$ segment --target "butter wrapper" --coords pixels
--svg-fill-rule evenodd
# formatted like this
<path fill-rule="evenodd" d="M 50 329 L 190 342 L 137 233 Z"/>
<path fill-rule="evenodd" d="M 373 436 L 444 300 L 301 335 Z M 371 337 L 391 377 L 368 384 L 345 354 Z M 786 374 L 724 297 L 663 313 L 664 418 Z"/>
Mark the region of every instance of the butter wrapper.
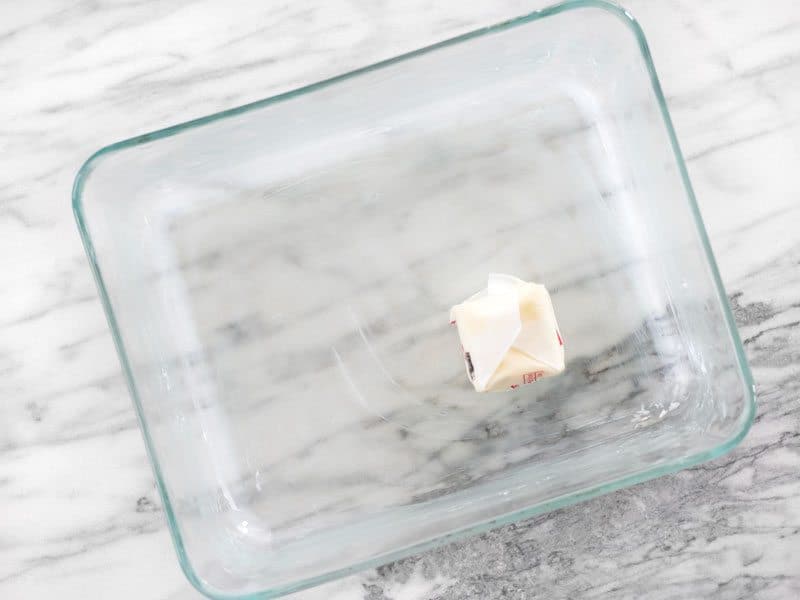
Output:
<path fill-rule="evenodd" d="M 562 372 L 566 366 L 563 340 L 558 327 L 550 295 L 543 285 L 523 281 L 510 275 L 489 274 L 487 288 L 450 309 L 450 321 L 458 330 L 468 377 L 477 392 L 510 390 Z"/>

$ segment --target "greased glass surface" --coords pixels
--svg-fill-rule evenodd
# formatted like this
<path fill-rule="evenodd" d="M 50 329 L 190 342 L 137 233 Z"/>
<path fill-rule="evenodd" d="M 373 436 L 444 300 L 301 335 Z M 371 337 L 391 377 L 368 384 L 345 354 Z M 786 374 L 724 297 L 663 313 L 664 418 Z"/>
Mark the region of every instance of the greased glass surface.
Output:
<path fill-rule="evenodd" d="M 753 417 L 752 384 L 640 30 L 622 10 L 597 2 L 579 2 L 547 10 L 319 85 L 106 148 L 87 162 L 75 182 L 75 211 L 134 398 L 182 566 L 193 584 L 212 597 L 278 596 L 470 532 L 621 487 L 716 456 L 741 440 Z M 489 272 L 502 272 L 545 284 L 551 293 L 568 354 L 565 374 L 508 393 L 476 395 L 465 376 L 456 332 L 448 325 L 449 308 L 484 286 Z"/>

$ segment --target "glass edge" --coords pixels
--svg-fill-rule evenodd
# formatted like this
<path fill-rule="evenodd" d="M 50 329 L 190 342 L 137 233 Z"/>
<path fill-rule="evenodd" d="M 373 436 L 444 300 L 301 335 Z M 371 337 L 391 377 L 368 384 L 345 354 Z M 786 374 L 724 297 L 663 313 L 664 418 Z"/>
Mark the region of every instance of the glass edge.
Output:
<path fill-rule="evenodd" d="M 673 124 L 644 32 L 634 17 L 624 9 L 620 9 L 625 16 L 628 24 L 636 37 L 650 76 L 651 84 L 657 100 L 679 170 L 695 225 L 717 293 L 718 299 L 733 347 L 744 387 L 746 405 L 745 410 L 746 414 L 741 432 L 734 436 L 731 448 L 737 444 L 746 434 L 755 418 L 756 402 L 755 384 L 726 292 L 704 223 Z M 725 446 L 729 441 L 720 445 Z"/>
<path fill-rule="evenodd" d="M 208 595 L 200 579 L 195 572 L 186 553 L 172 504 L 168 494 L 159 461 L 156 456 L 152 439 L 143 414 L 143 410 L 121 334 L 102 274 L 95 255 L 93 243 L 85 221 L 82 202 L 82 194 L 85 181 L 95 162 L 104 152 L 105 148 L 96 152 L 87 159 L 79 171 L 74 182 L 72 192 L 72 210 L 84 249 L 104 311 L 111 335 L 144 442 L 145 450 L 156 480 L 156 485 L 161 499 L 169 530 L 181 569 L 189 582 L 201 593 Z"/>
<path fill-rule="evenodd" d="M 173 136 L 185 130 L 192 129 L 295 98 L 368 73 L 450 46 L 489 34 L 497 33 L 517 26 L 578 8 L 597 8 L 605 10 L 625 19 L 634 19 L 625 10 L 615 3 L 608 0 L 567 0 L 541 9 L 488 26 L 482 27 L 430 45 L 298 88 L 188 121 L 135 136 L 104 146 L 91 155 L 85 162 L 79 171 L 76 179 L 84 179 L 97 160 L 107 154 L 160 139 Z"/>
<path fill-rule="evenodd" d="M 754 382 L 701 215 L 643 30 L 632 14 L 617 4 L 604 0 L 568 0 L 497 24 L 481 28 L 362 68 L 284 93 L 110 144 L 94 152 L 81 166 L 75 178 L 72 191 L 72 208 L 83 246 L 91 268 L 145 443 L 145 448 L 154 473 L 172 539 L 181 569 L 192 586 L 204 595 L 215 600 L 267 600 L 316 586 L 484 532 L 494 528 L 565 507 L 694 466 L 729 452 L 745 437 L 754 420 L 756 402 Z M 468 527 L 365 561 L 309 579 L 271 589 L 240 595 L 217 594 L 209 589 L 195 571 L 184 548 L 182 537 L 154 449 L 120 331 L 95 254 L 90 234 L 86 225 L 82 200 L 85 184 L 96 163 L 106 155 L 280 102 L 446 47 L 488 34 L 495 33 L 577 8 L 597 8 L 616 15 L 626 24 L 635 36 L 644 59 L 684 186 L 700 240 L 710 268 L 744 385 L 746 406 L 740 429 L 726 441 L 713 448 L 672 463 L 631 475 L 523 509 Z"/>

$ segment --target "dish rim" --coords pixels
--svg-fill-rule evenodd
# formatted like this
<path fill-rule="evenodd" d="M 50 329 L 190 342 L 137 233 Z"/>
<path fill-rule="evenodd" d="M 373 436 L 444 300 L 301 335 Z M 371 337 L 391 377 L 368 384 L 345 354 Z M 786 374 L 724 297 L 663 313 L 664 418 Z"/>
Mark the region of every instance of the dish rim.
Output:
<path fill-rule="evenodd" d="M 72 209 L 94 278 L 144 440 L 146 450 L 155 478 L 180 566 L 189 582 L 201 593 L 215 600 L 264 600 L 310 588 L 364 570 L 375 567 L 504 525 L 561 508 L 691 467 L 726 454 L 744 438 L 753 423 L 756 409 L 755 385 L 694 193 L 643 30 L 632 14 L 623 8 L 606 0 L 568 0 L 493 25 L 477 29 L 392 58 L 283 93 L 130 138 L 102 147 L 85 161 L 76 175 L 72 190 Z M 667 132 L 699 238 L 709 266 L 744 386 L 745 394 L 745 416 L 740 429 L 728 439 L 713 448 L 670 463 L 593 486 L 540 503 L 363 561 L 310 578 L 243 595 L 219 594 L 212 590 L 195 571 L 184 546 L 178 522 L 161 471 L 115 314 L 95 253 L 92 239 L 86 224 L 83 202 L 84 187 L 97 162 L 107 155 L 281 102 L 447 47 L 506 30 L 569 11 L 584 8 L 602 9 L 618 17 L 636 38 Z"/>

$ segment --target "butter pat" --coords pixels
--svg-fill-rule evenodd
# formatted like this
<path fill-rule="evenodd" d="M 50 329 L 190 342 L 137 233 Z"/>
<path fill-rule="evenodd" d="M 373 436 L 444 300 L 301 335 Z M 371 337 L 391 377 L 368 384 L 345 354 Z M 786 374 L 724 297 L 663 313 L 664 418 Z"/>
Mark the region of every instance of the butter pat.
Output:
<path fill-rule="evenodd" d="M 513 389 L 562 372 L 565 367 L 564 345 L 557 323 L 550 295 L 543 285 L 525 282 L 513 276 L 490 273 L 487 288 L 450 309 L 450 320 L 457 328 L 461 342 L 467 374 L 476 391 L 481 392 Z"/>

